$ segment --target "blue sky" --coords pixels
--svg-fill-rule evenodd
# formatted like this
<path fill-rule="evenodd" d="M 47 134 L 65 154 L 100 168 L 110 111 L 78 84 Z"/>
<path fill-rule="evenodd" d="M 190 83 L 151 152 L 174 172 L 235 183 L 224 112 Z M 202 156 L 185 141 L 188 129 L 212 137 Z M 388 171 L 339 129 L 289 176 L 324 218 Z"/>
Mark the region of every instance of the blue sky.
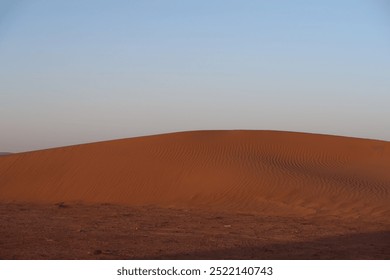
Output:
<path fill-rule="evenodd" d="M 0 1 L 0 151 L 14 152 L 143 135 L 176 131 L 206 129 L 264 129 L 298 131 L 342 135 L 390 140 L 390 5 L 386 0 L 274 1 L 207 1 L 135 0 L 131 1 L 53 0 Z"/>

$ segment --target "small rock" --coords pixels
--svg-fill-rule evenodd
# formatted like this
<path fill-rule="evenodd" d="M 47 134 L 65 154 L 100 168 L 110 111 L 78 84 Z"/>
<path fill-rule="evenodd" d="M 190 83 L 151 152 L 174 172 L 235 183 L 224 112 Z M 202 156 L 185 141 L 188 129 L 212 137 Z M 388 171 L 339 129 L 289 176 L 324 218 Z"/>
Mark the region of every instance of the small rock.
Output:
<path fill-rule="evenodd" d="M 58 206 L 58 208 L 66 208 L 70 206 L 66 205 L 65 206 L 65 202 L 61 202 L 54 204 Z"/>

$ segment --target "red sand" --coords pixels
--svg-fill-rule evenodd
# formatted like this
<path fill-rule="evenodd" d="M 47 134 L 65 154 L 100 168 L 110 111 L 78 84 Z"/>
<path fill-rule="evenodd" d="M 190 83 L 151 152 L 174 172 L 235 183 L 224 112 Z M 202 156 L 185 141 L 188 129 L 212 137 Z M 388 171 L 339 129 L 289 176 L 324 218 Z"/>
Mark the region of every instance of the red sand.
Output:
<path fill-rule="evenodd" d="M 333 217 L 363 221 L 377 221 L 387 229 L 390 223 L 390 143 L 382 141 L 301 133 L 266 131 L 197 131 L 133 138 L 15 154 L 0 158 L 0 202 L 4 205 L 36 204 L 47 205 L 60 202 L 93 205 L 108 203 L 130 207 L 151 206 L 181 210 L 192 209 L 206 213 L 248 213 L 256 216 L 303 218 Z"/>
<path fill-rule="evenodd" d="M 11 202 L 47 202 L 72 201 L 92 203 L 104 202 L 131 205 L 152 205 L 175 207 L 211 208 L 215 209 L 273 214 L 304 215 L 323 213 L 352 216 L 385 217 L 390 215 L 390 142 L 298 133 L 262 131 L 200 131 L 168 134 L 89 144 L 10 155 L 0 159 L 0 201 Z"/>

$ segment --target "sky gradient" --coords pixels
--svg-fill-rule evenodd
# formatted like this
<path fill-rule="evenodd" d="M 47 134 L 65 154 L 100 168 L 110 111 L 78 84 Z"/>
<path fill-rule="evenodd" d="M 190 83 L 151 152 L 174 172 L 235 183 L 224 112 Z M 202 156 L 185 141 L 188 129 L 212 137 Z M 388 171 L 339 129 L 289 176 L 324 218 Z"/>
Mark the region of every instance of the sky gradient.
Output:
<path fill-rule="evenodd" d="M 0 152 L 15 152 L 144 135 L 186 130 L 213 129 L 261 129 L 299 131 L 380 139 L 390 141 L 390 3 L 384 0 L 276 1 L 228 1 L 132 0 L 128 1 L 54 0 L 0 1 Z"/>

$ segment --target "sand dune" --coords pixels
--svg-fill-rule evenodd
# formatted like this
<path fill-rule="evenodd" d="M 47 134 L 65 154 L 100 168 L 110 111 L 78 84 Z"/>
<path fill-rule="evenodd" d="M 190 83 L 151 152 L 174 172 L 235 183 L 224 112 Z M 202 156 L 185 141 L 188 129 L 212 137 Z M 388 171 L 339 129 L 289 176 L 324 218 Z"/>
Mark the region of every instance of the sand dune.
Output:
<path fill-rule="evenodd" d="M 390 212 L 390 142 L 354 138 L 287 132 L 265 131 L 194 131 L 159 135 L 103 142 L 15 154 L 0 158 L 0 202 L 12 202 L 55 203 L 60 201 L 90 203 L 113 203 L 129 205 L 151 205 L 167 207 L 213 209 L 227 211 L 263 213 L 269 215 L 332 215 L 350 217 L 388 219 Z"/>

